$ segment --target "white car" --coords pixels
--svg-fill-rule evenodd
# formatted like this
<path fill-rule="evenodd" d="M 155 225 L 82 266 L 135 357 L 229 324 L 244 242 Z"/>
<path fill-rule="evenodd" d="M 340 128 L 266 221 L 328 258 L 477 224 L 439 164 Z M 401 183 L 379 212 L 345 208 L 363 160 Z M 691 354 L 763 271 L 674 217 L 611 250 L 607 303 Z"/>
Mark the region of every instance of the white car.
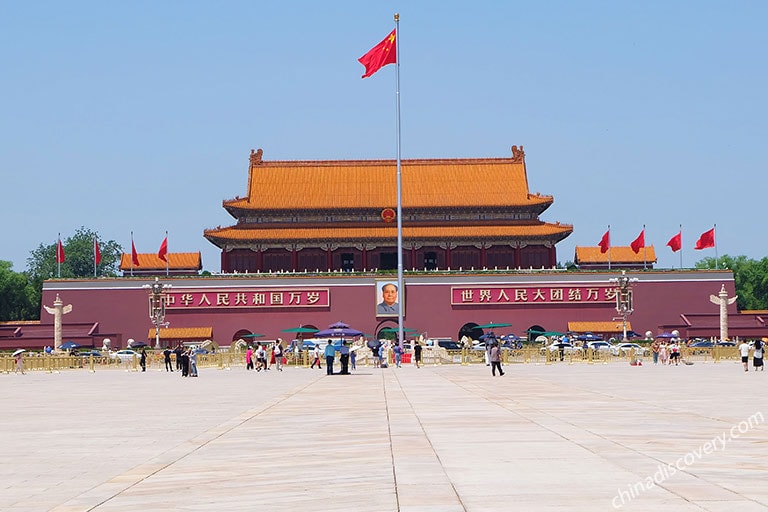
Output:
<path fill-rule="evenodd" d="M 605 352 L 612 353 L 613 345 L 608 342 L 604 341 L 594 341 L 588 343 L 588 348 L 592 349 L 597 352 Z"/>
<path fill-rule="evenodd" d="M 620 343 L 611 347 L 611 354 L 615 356 L 624 356 L 629 355 L 631 350 L 634 350 L 634 354 L 644 356 L 649 355 L 649 349 L 641 346 L 635 343 Z"/>
<path fill-rule="evenodd" d="M 128 349 L 124 349 L 116 352 L 112 354 L 112 357 L 117 359 L 121 362 L 132 362 L 135 355 L 138 361 L 140 354 L 133 350 Z"/>

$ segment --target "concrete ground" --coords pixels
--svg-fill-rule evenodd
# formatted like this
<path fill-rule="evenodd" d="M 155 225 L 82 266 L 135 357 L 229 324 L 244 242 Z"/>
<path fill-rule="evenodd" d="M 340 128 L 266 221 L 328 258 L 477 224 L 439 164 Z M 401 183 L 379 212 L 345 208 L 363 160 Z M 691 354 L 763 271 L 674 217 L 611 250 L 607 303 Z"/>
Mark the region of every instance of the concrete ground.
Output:
<path fill-rule="evenodd" d="M 350 376 L 325 376 L 325 371 L 295 368 L 263 373 L 202 368 L 198 379 L 162 371 L 86 370 L 0 375 L 3 447 L 0 451 L 0 511 L 199 511 L 509 511 L 755 511 L 768 509 L 768 427 L 763 416 L 768 373 L 744 372 L 739 363 L 731 361 L 677 367 L 610 365 L 509 365 L 505 376 L 492 378 L 489 367 L 452 365 L 379 369 L 361 367 Z"/>

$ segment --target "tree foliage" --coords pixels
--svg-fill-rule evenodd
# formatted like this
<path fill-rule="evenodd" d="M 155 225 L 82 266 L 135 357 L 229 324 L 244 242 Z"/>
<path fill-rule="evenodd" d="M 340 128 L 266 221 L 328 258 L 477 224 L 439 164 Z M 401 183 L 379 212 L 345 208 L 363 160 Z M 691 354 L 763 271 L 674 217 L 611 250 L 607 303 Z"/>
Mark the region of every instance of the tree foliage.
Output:
<path fill-rule="evenodd" d="M 61 278 L 83 278 L 94 277 L 94 239 L 98 240 L 101 257 L 101 262 L 96 269 L 96 276 L 105 276 L 112 277 L 117 275 L 122 252 L 122 248 L 117 242 L 100 240 L 96 232 L 81 227 L 70 237 L 62 240 L 66 260 L 61 265 Z M 39 314 L 42 298 L 42 287 L 45 280 L 59 277 L 58 266 L 56 259 L 57 241 L 49 244 L 40 244 L 37 249 L 33 250 L 27 260 L 27 275 L 32 288 L 30 300 L 36 305 L 36 318 Z"/>
<path fill-rule="evenodd" d="M 732 257 L 725 255 L 718 258 L 705 258 L 695 264 L 697 269 L 713 269 L 718 268 L 731 270 L 734 274 L 735 287 L 738 295 L 737 303 L 739 310 L 763 310 L 768 309 L 768 257 L 758 260 L 749 259 L 745 256 Z"/>
<path fill-rule="evenodd" d="M 36 310 L 31 298 L 34 295 L 32 287 L 25 273 L 17 273 L 12 270 L 12 263 L 7 261 L 0 261 L 0 321 L 16 321 L 36 318 L 39 313 L 39 308 Z"/>

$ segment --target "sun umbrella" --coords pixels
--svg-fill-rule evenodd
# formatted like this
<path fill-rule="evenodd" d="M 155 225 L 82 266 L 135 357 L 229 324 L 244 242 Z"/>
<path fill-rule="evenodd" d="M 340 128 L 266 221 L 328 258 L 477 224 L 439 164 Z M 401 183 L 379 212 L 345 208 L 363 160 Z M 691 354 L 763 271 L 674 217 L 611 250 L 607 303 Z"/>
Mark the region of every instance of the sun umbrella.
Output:
<path fill-rule="evenodd" d="M 602 336 L 596 335 L 592 333 L 584 333 L 579 335 L 578 335 L 576 339 L 580 341 L 600 341 L 602 340 Z"/>
<path fill-rule="evenodd" d="M 303 327 L 299 327 L 287 329 L 282 330 L 281 332 L 292 333 L 313 333 L 318 332 L 318 329 Z"/>
<path fill-rule="evenodd" d="M 68 341 L 61 344 L 60 348 L 64 350 L 70 350 L 75 348 L 79 348 L 80 346 L 79 344 L 72 341 Z"/>
<path fill-rule="evenodd" d="M 17 350 L 13 352 L 12 357 L 14 357 L 26 351 L 25 349 L 17 349 Z"/>
<path fill-rule="evenodd" d="M 384 327 L 386 328 L 382 328 L 379 332 L 384 333 L 395 333 L 399 332 L 399 331 L 397 327 Z M 418 330 L 411 328 L 403 327 L 403 332 L 415 332 Z"/>
<path fill-rule="evenodd" d="M 336 322 L 336 323 L 329 325 L 330 328 L 349 328 L 349 325 L 341 321 Z"/>
<path fill-rule="evenodd" d="M 135 348 L 146 347 L 147 345 L 147 343 L 140 341 L 135 341 L 130 344 L 131 348 Z"/>
<path fill-rule="evenodd" d="M 359 336 L 363 334 L 362 332 L 351 328 L 332 328 L 315 332 L 314 335 L 316 337 L 350 337 Z"/>
<path fill-rule="evenodd" d="M 508 327 L 512 325 L 513 324 L 507 323 L 495 323 L 491 323 L 480 325 L 478 325 L 477 328 L 484 329 L 493 329 L 497 328 Z"/>
<path fill-rule="evenodd" d="M 656 338 L 661 338 L 670 339 L 676 337 L 675 335 L 671 333 L 665 332 L 666 333 L 662 333 L 656 336 Z"/>
<path fill-rule="evenodd" d="M 263 334 L 258 333 L 255 333 L 251 334 L 246 334 L 241 337 L 255 338 L 258 337 L 262 337 L 265 335 Z"/>
<path fill-rule="evenodd" d="M 543 336 L 547 337 L 558 336 L 562 336 L 565 334 L 560 332 L 554 331 L 542 331 L 530 330 L 526 332 L 533 334 L 537 336 Z"/>

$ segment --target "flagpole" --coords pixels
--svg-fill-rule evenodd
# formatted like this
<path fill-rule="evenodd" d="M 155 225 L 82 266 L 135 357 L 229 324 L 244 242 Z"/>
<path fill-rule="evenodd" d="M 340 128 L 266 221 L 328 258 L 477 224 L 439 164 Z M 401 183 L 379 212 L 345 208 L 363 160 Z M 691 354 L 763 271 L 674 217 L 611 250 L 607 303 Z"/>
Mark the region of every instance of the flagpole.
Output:
<path fill-rule="evenodd" d="M 56 250 L 57 272 L 57 277 L 60 278 L 61 264 L 61 258 L 60 254 L 61 248 L 61 244 L 60 231 L 58 234 Z"/>
<path fill-rule="evenodd" d="M 98 277 L 97 276 L 97 272 L 96 255 L 96 238 L 94 235 L 93 242 L 93 251 L 94 271 L 94 278 Z"/>
<path fill-rule="evenodd" d="M 680 268 L 682 271 L 683 265 L 683 254 L 682 233 L 682 224 L 679 225 L 680 243 Z"/>
<path fill-rule="evenodd" d="M 714 224 L 713 229 L 713 235 L 715 252 L 716 256 L 715 257 L 715 263 L 716 267 L 714 268 L 718 269 L 718 256 L 717 245 L 716 240 L 717 242 L 716 229 L 716 224 Z"/>
<path fill-rule="evenodd" d="M 166 277 L 170 276 L 169 275 L 169 252 L 167 248 L 167 244 L 166 245 L 166 258 L 165 256 L 166 264 Z M 168 238 L 168 232 L 166 229 L 166 236 L 165 238 L 167 243 Z"/>
<path fill-rule="evenodd" d="M 610 238 L 610 224 L 608 224 L 608 269 L 610 272 L 611 266 L 611 246 L 612 246 Z"/>
<path fill-rule="evenodd" d="M 643 242 L 644 262 L 644 270 L 647 270 L 647 249 L 645 241 L 645 234 L 646 226 L 644 223 L 643 228 Z"/>
<path fill-rule="evenodd" d="M 132 242 L 131 249 L 131 259 L 130 274 L 132 278 L 133 276 L 133 254 L 134 244 L 133 235 L 133 231 L 131 231 L 131 244 Z"/>
<path fill-rule="evenodd" d="M 395 28 L 396 82 L 396 151 L 397 183 L 397 250 L 398 258 L 397 263 L 398 295 L 398 342 L 401 347 L 404 342 L 403 329 L 403 308 L 405 291 L 403 284 L 403 253 L 402 230 L 402 195 L 401 172 L 401 123 L 400 100 L 400 65 L 401 59 L 400 46 L 399 13 L 394 13 Z"/>

